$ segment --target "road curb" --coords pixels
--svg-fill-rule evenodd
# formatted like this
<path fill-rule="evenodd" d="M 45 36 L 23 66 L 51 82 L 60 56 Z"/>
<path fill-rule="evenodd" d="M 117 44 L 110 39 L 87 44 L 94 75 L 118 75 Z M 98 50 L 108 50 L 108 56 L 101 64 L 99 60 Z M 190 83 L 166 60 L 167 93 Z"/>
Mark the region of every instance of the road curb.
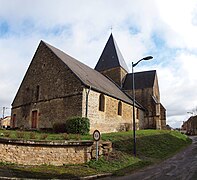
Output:
<path fill-rule="evenodd" d="M 82 180 L 86 180 L 95 179 L 99 178 L 104 177 L 112 176 L 112 173 L 104 173 L 104 174 L 90 175 L 92 176 L 81 177 L 78 179 Z"/>
<path fill-rule="evenodd" d="M 81 177 L 73 178 L 69 178 L 69 180 L 87 180 L 96 179 L 104 177 L 112 176 L 112 173 L 105 173 L 101 174 L 98 174 L 89 176 Z M 0 179 L 9 180 L 42 180 L 44 179 L 40 179 L 39 177 L 39 179 L 35 178 L 37 179 L 33 178 L 24 178 L 10 177 L 0 177 Z M 62 180 L 60 179 L 56 179 L 55 177 L 55 180 Z"/>

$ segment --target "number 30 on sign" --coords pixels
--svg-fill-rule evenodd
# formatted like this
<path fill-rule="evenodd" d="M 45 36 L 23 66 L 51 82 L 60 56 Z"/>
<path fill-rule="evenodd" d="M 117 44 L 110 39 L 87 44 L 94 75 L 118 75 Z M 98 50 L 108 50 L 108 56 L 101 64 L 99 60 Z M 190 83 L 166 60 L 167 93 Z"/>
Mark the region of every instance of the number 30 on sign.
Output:
<path fill-rule="evenodd" d="M 100 132 L 97 130 L 96 129 L 93 133 L 93 138 L 95 141 L 99 141 L 100 139 Z"/>

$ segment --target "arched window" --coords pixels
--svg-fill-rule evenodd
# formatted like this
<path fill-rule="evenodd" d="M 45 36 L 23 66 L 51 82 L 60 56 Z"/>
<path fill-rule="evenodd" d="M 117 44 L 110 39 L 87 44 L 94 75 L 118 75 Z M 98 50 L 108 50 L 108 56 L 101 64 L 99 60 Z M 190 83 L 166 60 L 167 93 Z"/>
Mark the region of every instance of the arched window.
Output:
<path fill-rule="evenodd" d="M 99 99 L 99 111 L 103 111 L 104 113 L 105 105 L 105 98 L 103 94 L 100 94 Z"/>
<path fill-rule="evenodd" d="M 140 117 L 140 111 L 137 107 L 137 117 L 135 118 L 139 119 Z"/>
<path fill-rule="evenodd" d="M 122 103 L 123 102 L 119 101 L 118 106 L 118 115 L 122 116 Z"/>

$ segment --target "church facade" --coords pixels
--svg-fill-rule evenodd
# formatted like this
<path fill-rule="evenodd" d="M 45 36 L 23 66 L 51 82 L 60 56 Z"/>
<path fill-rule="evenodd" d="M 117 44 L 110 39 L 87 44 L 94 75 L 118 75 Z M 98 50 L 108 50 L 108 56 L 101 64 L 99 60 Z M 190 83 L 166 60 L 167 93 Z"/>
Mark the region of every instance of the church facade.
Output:
<path fill-rule="evenodd" d="M 130 81 L 129 82 L 130 75 L 127 66 L 114 39 L 112 34 L 111 34 L 94 70 L 77 60 L 69 56 L 60 50 L 42 41 L 40 43 L 26 73 L 12 104 L 11 123 L 11 128 L 40 129 L 52 128 L 54 123 L 64 123 L 70 117 L 77 116 L 88 117 L 90 120 L 90 133 L 97 129 L 102 132 L 113 132 L 131 129 L 133 120 L 132 104 L 133 104 Z M 137 102 L 135 103 L 136 125 L 137 129 L 146 129 L 150 128 L 157 129 L 162 129 L 165 125 L 165 108 L 161 105 L 160 100 L 159 89 L 156 71 L 154 71 L 152 86 L 142 88 L 142 90 L 136 88 L 136 96 Z M 135 84 L 139 83 L 136 77 Z M 147 99 L 145 100 L 140 100 L 140 97 Z"/>

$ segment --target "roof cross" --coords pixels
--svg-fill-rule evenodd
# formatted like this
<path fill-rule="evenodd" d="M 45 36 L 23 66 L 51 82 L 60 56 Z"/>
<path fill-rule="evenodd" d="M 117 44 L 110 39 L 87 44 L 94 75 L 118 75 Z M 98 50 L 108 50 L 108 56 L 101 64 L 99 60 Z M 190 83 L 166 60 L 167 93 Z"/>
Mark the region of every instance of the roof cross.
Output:
<path fill-rule="evenodd" d="M 112 34 L 113 27 L 112 25 L 111 27 L 110 30 L 111 28 L 111 32 Z"/>

